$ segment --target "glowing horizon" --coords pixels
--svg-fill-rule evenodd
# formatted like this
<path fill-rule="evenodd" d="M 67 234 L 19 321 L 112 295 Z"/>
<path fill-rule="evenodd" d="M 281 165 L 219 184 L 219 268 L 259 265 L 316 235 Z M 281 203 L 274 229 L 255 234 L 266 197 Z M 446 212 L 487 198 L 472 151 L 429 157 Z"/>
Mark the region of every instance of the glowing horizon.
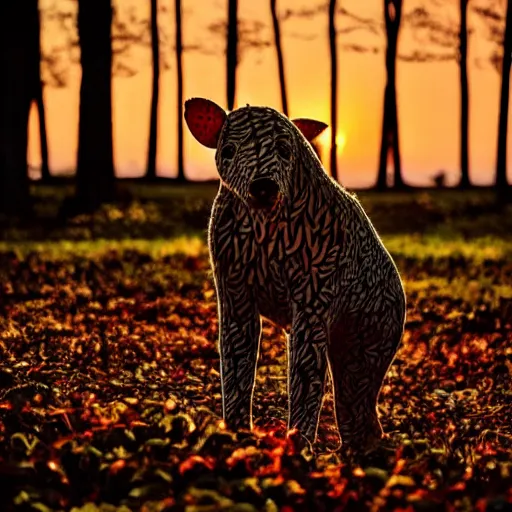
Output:
<path fill-rule="evenodd" d="M 428 184 L 435 173 L 442 169 L 448 173 L 448 185 L 457 182 L 459 166 L 459 107 L 458 68 L 455 62 L 434 62 L 417 64 L 398 61 L 397 66 L 397 93 L 401 154 L 405 180 L 412 184 Z M 338 164 L 340 181 L 347 186 L 368 186 L 375 182 L 379 152 L 385 75 L 384 53 L 359 53 L 347 50 L 344 45 L 351 43 L 383 47 L 385 38 L 356 32 L 354 36 L 338 35 Z M 281 24 L 290 117 L 309 117 L 329 123 L 330 72 L 327 32 L 327 14 L 319 14 L 310 19 L 289 19 Z M 135 176 L 144 174 L 147 149 L 151 84 L 150 48 L 138 48 L 130 61 L 139 71 L 131 78 L 114 76 L 112 82 L 113 102 L 114 155 L 117 174 L 121 176 Z M 490 184 L 494 178 L 497 136 L 499 76 L 490 66 L 481 66 L 489 53 L 489 45 L 476 28 L 471 37 L 469 53 L 470 113 L 470 175 L 474 184 Z M 184 55 L 184 100 L 193 96 L 207 97 L 225 106 L 225 61 L 222 37 L 211 35 L 208 25 L 226 16 L 226 0 L 219 0 L 207 9 L 196 9 L 191 0 L 183 1 L 184 20 L 184 45 L 204 45 L 206 39 L 212 54 L 188 50 Z M 80 68 L 74 64 L 69 66 L 67 86 L 61 89 L 46 87 L 45 94 L 51 172 L 72 171 L 75 166 L 77 142 Z M 259 50 L 243 47 L 237 75 L 237 104 L 268 105 L 281 110 L 275 49 L 272 45 Z M 162 70 L 160 82 L 159 129 L 157 168 L 160 175 L 175 175 L 176 149 L 176 88 L 174 55 L 168 51 L 165 56 L 172 69 Z M 196 143 L 185 127 L 185 172 L 190 179 L 208 179 L 217 177 L 212 152 Z M 239 7 L 239 18 L 263 23 L 259 38 L 272 41 L 269 5 L 241 0 Z M 368 17 L 382 17 L 380 1 L 372 0 L 363 7 L 355 0 L 346 0 L 343 7 Z M 32 167 L 40 164 L 36 115 L 31 115 L 29 138 L 29 160 Z M 43 24 L 43 47 L 49 48 L 59 43 L 59 32 L 54 26 Z M 166 36 L 172 40 L 174 28 L 170 0 L 160 0 L 167 9 L 168 24 L 161 15 L 158 23 L 166 29 Z M 412 34 L 404 30 L 400 37 L 400 49 L 410 51 L 417 45 Z M 312 5 L 303 1 L 279 1 L 279 11 Z M 322 153 L 326 167 L 329 135 L 330 129 L 321 135 Z M 512 127 L 508 134 L 508 147 L 512 150 Z M 475 26 L 474 15 L 470 12 L 470 25 Z M 509 163 L 508 178 L 512 180 L 512 169 Z M 43 9 L 49 0 L 42 0 Z"/>

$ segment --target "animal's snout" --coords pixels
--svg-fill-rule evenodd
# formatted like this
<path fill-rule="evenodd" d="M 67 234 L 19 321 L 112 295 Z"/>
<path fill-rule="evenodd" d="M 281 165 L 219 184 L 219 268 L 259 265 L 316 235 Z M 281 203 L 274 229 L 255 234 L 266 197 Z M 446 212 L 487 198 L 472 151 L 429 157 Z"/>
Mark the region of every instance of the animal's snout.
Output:
<path fill-rule="evenodd" d="M 260 209 L 269 209 L 273 207 L 277 201 L 279 194 L 279 188 L 276 182 L 270 178 L 257 178 L 250 183 L 249 190 L 249 201 L 252 207 Z"/>

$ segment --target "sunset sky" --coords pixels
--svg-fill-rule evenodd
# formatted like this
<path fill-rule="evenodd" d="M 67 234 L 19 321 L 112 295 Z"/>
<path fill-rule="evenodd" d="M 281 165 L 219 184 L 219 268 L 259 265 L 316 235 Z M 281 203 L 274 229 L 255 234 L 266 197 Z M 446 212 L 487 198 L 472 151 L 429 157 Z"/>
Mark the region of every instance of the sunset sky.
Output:
<path fill-rule="evenodd" d="M 459 111 L 458 68 L 455 62 L 413 63 L 398 61 L 397 84 L 400 139 L 405 180 L 413 185 L 429 184 L 433 175 L 440 170 L 447 170 L 452 184 L 458 177 Z M 339 169 L 340 182 L 349 187 L 366 186 L 374 183 L 378 160 L 385 79 L 384 58 L 385 35 L 362 30 L 338 35 L 339 103 L 338 111 Z M 291 117 L 309 117 L 329 122 L 330 65 L 327 32 L 327 11 L 308 17 L 291 17 L 282 22 L 282 37 Z M 137 176 L 144 172 L 148 139 L 151 84 L 150 47 L 135 48 L 122 59 L 138 72 L 133 77 L 113 76 L 113 111 L 115 164 L 118 176 Z M 489 184 L 494 178 L 500 76 L 487 61 L 493 47 L 486 39 L 486 27 L 470 9 L 469 22 L 474 31 L 470 37 L 470 153 L 471 179 L 476 184 Z M 183 43 L 202 50 L 192 49 L 184 53 L 185 97 L 204 96 L 226 107 L 224 40 L 222 35 L 213 33 L 208 27 L 226 18 L 227 0 L 183 0 Z M 67 82 L 64 88 L 48 86 L 45 91 L 51 170 L 57 173 L 74 169 L 77 146 L 80 66 L 64 60 L 62 65 L 67 71 Z M 163 33 L 170 42 L 163 45 L 162 53 L 170 68 L 162 73 L 160 85 L 158 174 L 171 176 L 175 174 L 176 150 L 176 69 L 172 46 L 174 34 L 174 1 L 160 0 L 164 10 L 159 21 Z M 243 48 L 238 69 L 237 104 L 266 105 L 280 109 L 277 63 L 274 45 L 261 48 Z M 185 129 L 186 175 L 193 180 L 216 177 L 213 151 L 201 147 Z M 259 22 L 263 25 L 256 39 L 273 42 L 269 1 L 239 0 L 239 17 L 249 23 Z M 54 22 L 46 20 L 44 13 L 53 0 L 42 0 L 43 17 L 42 34 L 43 52 L 50 54 L 63 43 L 64 33 Z M 382 0 L 340 0 L 337 4 L 361 16 L 382 23 Z M 426 46 L 426 41 L 405 27 L 401 34 L 399 52 L 406 55 L 421 49 L 439 53 L 439 48 Z M 31 116 L 29 162 L 37 166 L 40 162 L 37 131 L 37 115 Z M 458 24 L 457 2 L 448 0 L 436 8 L 440 19 Z M 122 12 L 134 5 L 139 18 L 148 17 L 150 0 L 116 0 Z M 278 0 L 279 11 L 284 14 L 288 9 L 315 8 L 326 1 Z M 378 53 L 357 53 L 346 48 L 354 44 L 379 49 Z M 508 135 L 509 179 L 512 179 L 512 126 Z M 407 1 L 403 2 L 405 13 L 427 2 Z M 340 16 L 337 23 L 339 30 L 354 25 L 348 18 Z"/>

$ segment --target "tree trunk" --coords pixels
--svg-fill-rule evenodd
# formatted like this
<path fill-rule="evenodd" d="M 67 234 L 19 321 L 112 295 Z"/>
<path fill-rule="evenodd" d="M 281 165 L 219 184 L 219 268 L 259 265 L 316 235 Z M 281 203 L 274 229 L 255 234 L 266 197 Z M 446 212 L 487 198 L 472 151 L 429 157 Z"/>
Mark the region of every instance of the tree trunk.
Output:
<path fill-rule="evenodd" d="M 499 200 L 502 201 L 508 201 L 512 200 L 507 178 L 507 141 L 508 121 L 509 99 L 510 77 L 512 50 L 512 0 L 508 0 L 503 43 L 503 58 L 501 70 L 500 104 L 498 134 L 496 173 L 496 179 L 495 184 Z"/>
<path fill-rule="evenodd" d="M 386 66 L 387 80 L 385 88 L 381 142 L 379 157 L 379 166 L 376 187 L 379 191 L 388 188 L 387 175 L 387 168 L 388 160 L 392 157 L 394 170 L 394 188 L 404 188 L 405 184 L 402 177 L 401 160 L 399 141 L 398 118 L 396 92 L 396 64 L 397 50 L 402 8 L 402 0 L 384 0 L 384 13 L 387 41 L 385 62 Z"/>
<path fill-rule="evenodd" d="M 40 14 L 38 9 L 37 21 L 35 19 L 33 25 L 34 29 L 30 32 L 33 38 L 34 56 L 34 69 L 38 71 L 33 74 L 34 85 L 33 98 L 36 103 L 38 114 L 39 130 L 41 159 L 41 181 L 48 182 L 51 178 L 49 166 L 47 133 L 46 126 L 46 120 L 43 90 L 43 83 L 41 77 L 41 53 L 40 30 Z"/>
<path fill-rule="evenodd" d="M 236 87 L 236 69 L 238 61 L 238 37 L 237 16 L 238 4 L 237 0 L 228 0 L 228 15 L 227 38 L 227 47 L 226 51 L 227 63 L 227 106 L 229 111 L 234 110 Z"/>
<path fill-rule="evenodd" d="M 39 130 L 41 154 L 41 179 L 43 182 L 47 182 L 51 180 L 51 174 L 49 168 L 48 143 L 47 139 L 46 120 L 43 93 L 43 85 L 41 79 L 38 80 L 39 86 L 36 91 L 35 99 L 38 111 Z"/>
<path fill-rule="evenodd" d="M 283 114 L 288 117 L 288 106 L 286 85 L 283 54 L 282 51 L 280 31 L 279 21 L 276 8 L 276 0 L 271 0 L 270 5 L 273 25 L 275 45 L 277 55 L 281 100 Z"/>
<path fill-rule="evenodd" d="M 182 53 L 183 49 L 182 44 L 182 32 L 181 9 L 181 0 L 175 0 L 176 46 L 177 72 L 177 111 L 178 118 L 177 122 L 178 134 L 178 143 L 177 180 L 183 182 L 187 180 L 184 173 L 183 138 L 183 80 L 182 57 Z"/>
<path fill-rule="evenodd" d="M 468 0 L 460 0 L 460 22 L 459 45 L 459 62 L 460 78 L 461 100 L 461 111 L 460 124 L 461 133 L 460 146 L 460 158 L 461 172 L 459 188 L 470 188 L 469 169 L 469 95 L 468 80 L 467 61 L 468 45 L 467 22 L 467 14 Z"/>
<path fill-rule="evenodd" d="M 112 11 L 111 0 L 78 0 L 78 31 L 80 43 L 82 75 L 80 93 L 78 149 L 76 180 L 76 198 L 81 209 L 91 210 L 106 202 L 113 200 L 115 193 L 115 175 L 113 158 L 112 111 L 111 76 L 112 68 L 111 33 Z"/>
<path fill-rule="evenodd" d="M 149 181 L 155 180 L 157 175 L 156 170 L 157 146 L 158 128 L 158 111 L 159 91 L 160 69 L 159 41 L 158 18 L 158 0 L 151 0 L 151 38 L 152 60 L 152 67 L 153 71 L 152 78 L 152 92 L 150 116 L 150 124 L 146 173 L 146 179 Z"/>
<path fill-rule="evenodd" d="M 381 141 L 379 157 L 379 163 L 376 187 L 377 190 L 382 191 L 388 188 L 387 171 L 388 150 L 391 144 L 389 127 L 390 125 L 389 117 L 390 113 L 389 98 L 390 96 L 388 91 L 389 87 L 388 82 L 385 86 L 384 96 Z"/>
<path fill-rule="evenodd" d="M 334 180 L 338 182 L 337 155 L 337 144 L 336 140 L 337 128 L 337 104 L 338 100 L 337 93 L 337 57 L 336 34 L 335 20 L 336 6 L 336 0 L 329 0 L 329 38 L 330 48 L 331 70 L 331 93 L 330 97 L 331 107 L 331 132 L 330 155 L 330 165 L 331 175 Z"/>
<path fill-rule="evenodd" d="M 396 81 L 395 77 L 396 71 L 396 42 L 395 44 L 395 58 L 393 62 L 393 80 L 391 86 L 392 110 L 392 127 L 391 131 L 392 135 L 391 149 L 393 158 L 394 176 L 393 185 L 395 189 L 401 189 L 406 188 L 402 175 L 401 156 L 399 142 L 399 136 L 398 113 L 396 91 Z"/>
<path fill-rule="evenodd" d="M 26 36 L 38 20 L 38 0 L 31 0 L 24 2 L 0 2 L 0 67 L 2 75 L 0 82 L 0 212 L 7 214 L 22 215 L 30 211 L 29 183 L 27 169 L 28 123 L 33 90 L 31 86 L 32 82 L 34 58 L 32 40 Z"/>

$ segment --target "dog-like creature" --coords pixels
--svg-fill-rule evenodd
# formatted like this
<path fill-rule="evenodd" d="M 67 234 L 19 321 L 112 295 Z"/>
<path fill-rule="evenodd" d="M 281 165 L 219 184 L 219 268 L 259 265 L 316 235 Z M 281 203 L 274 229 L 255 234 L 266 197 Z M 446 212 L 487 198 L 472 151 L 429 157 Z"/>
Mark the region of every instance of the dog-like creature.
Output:
<path fill-rule="evenodd" d="M 400 344 L 405 321 L 405 295 L 397 268 L 357 199 L 328 176 L 309 143 L 327 127 L 324 123 L 306 119 L 290 120 L 272 108 L 247 106 L 228 113 L 212 101 L 194 97 L 185 103 L 185 119 L 192 134 L 202 145 L 216 150 L 216 163 L 221 182 L 213 207 L 209 227 L 209 245 L 218 303 L 223 417 L 226 423 L 233 428 L 252 428 L 252 401 L 259 348 L 262 316 L 281 327 L 287 335 L 288 369 L 289 430 L 295 428 L 311 443 L 315 442 L 327 375 L 332 377 L 336 418 L 343 445 L 353 449 L 369 451 L 377 446 L 383 434 L 376 407 L 383 380 Z"/>

